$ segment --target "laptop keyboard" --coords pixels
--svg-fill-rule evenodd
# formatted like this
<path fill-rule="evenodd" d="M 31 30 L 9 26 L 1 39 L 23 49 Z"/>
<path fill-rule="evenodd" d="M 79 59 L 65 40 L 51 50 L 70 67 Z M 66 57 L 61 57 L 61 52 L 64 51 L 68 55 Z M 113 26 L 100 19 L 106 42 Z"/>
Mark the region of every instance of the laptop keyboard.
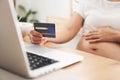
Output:
<path fill-rule="evenodd" d="M 58 62 L 58 61 L 45 57 L 38 55 L 28 52 L 27 53 L 28 58 L 30 65 L 30 69 L 32 70 L 42 67 L 52 64 Z"/>

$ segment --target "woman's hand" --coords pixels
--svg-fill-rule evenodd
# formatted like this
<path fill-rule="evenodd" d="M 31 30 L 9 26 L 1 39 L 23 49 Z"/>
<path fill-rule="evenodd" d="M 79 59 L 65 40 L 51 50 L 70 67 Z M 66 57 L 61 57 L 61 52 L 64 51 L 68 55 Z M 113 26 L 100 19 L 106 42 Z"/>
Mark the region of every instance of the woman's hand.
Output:
<path fill-rule="evenodd" d="M 120 42 L 120 31 L 114 29 L 109 27 L 102 27 L 100 28 L 99 28 L 95 30 L 91 31 L 86 35 L 85 36 L 84 38 L 90 42 L 90 43 L 97 42 L 106 42 L 104 41 L 111 42 Z"/>
<path fill-rule="evenodd" d="M 42 45 L 46 43 L 47 42 L 47 38 L 43 37 L 42 34 L 34 30 L 31 30 L 29 34 L 29 35 L 31 42 L 31 43 L 39 45 Z"/>

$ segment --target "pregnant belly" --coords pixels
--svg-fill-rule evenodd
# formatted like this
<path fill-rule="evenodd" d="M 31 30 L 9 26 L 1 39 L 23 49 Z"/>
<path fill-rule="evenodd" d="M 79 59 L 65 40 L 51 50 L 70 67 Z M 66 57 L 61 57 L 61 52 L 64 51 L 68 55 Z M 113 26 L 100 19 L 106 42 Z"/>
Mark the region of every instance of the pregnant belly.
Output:
<path fill-rule="evenodd" d="M 120 44 L 109 42 L 104 42 L 94 43 L 90 43 L 84 39 L 82 37 L 81 40 L 80 40 L 78 45 L 77 48 L 77 49 L 92 53 L 98 55 L 110 58 L 120 60 Z"/>

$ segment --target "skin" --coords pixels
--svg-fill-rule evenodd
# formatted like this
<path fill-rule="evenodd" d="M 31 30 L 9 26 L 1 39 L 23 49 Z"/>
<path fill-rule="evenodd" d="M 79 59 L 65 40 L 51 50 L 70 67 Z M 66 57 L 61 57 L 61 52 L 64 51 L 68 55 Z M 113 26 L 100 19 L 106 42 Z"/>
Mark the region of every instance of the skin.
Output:
<path fill-rule="evenodd" d="M 83 21 L 82 17 L 77 13 L 73 13 L 72 17 L 70 18 L 68 24 L 64 26 L 56 27 L 56 38 L 44 38 L 48 40 L 47 41 L 53 42 L 56 43 L 64 43 L 72 39 L 76 36 L 77 33 L 80 29 L 82 27 Z M 33 30 L 31 30 L 30 34 L 31 42 L 34 43 L 38 44 L 42 42 L 41 40 L 42 38 L 41 33 L 37 32 Z"/>
<path fill-rule="evenodd" d="M 107 1 L 115 2 L 119 2 L 120 0 L 109 0 Z"/>
<path fill-rule="evenodd" d="M 13 0 L 14 6 L 15 4 L 15 0 Z"/>
<path fill-rule="evenodd" d="M 81 38 L 77 46 L 77 49 L 92 53 L 93 54 L 99 55 L 102 56 L 113 59 L 118 60 L 120 60 L 120 55 L 119 57 L 120 49 L 120 43 L 119 45 L 120 39 L 120 31 L 116 30 L 112 28 L 110 27 L 112 26 L 101 26 L 101 28 L 99 28 L 93 31 L 91 31 L 86 35 Z M 29 35 L 32 43 L 37 44 L 43 45 L 44 43 L 49 42 L 60 43 L 64 43 L 70 40 L 75 37 L 75 36 L 82 27 L 84 22 L 84 19 L 77 13 L 73 13 L 73 14 L 68 23 L 68 25 L 57 27 L 56 32 L 56 38 L 46 38 L 42 37 L 41 33 L 37 32 L 33 30 L 31 31 Z M 117 1 L 115 0 L 108 0 L 111 1 Z"/>
<path fill-rule="evenodd" d="M 84 36 L 85 40 L 89 41 L 90 43 L 101 42 L 120 42 L 120 31 L 113 29 L 110 27 L 107 26 L 100 28 L 93 31 L 90 31 L 88 34 Z"/>

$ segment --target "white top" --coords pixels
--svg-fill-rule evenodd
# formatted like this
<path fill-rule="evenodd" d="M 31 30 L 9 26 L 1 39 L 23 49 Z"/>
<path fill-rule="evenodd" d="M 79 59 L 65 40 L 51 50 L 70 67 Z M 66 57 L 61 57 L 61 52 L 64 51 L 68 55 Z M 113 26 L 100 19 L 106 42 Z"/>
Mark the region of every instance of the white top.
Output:
<path fill-rule="evenodd" d="M 110 26 L 115 29 L 120 30 L 120 2 L 113 2 L 106 0 L 80 0 L 78 5 L 74 10 L 74 11 L 79 13 L 83 18 L 84 20 L 83 31 L 83 35 L 87 34 L 90 30 L 93 30 L 99 27 L 106 26 Z"/>

